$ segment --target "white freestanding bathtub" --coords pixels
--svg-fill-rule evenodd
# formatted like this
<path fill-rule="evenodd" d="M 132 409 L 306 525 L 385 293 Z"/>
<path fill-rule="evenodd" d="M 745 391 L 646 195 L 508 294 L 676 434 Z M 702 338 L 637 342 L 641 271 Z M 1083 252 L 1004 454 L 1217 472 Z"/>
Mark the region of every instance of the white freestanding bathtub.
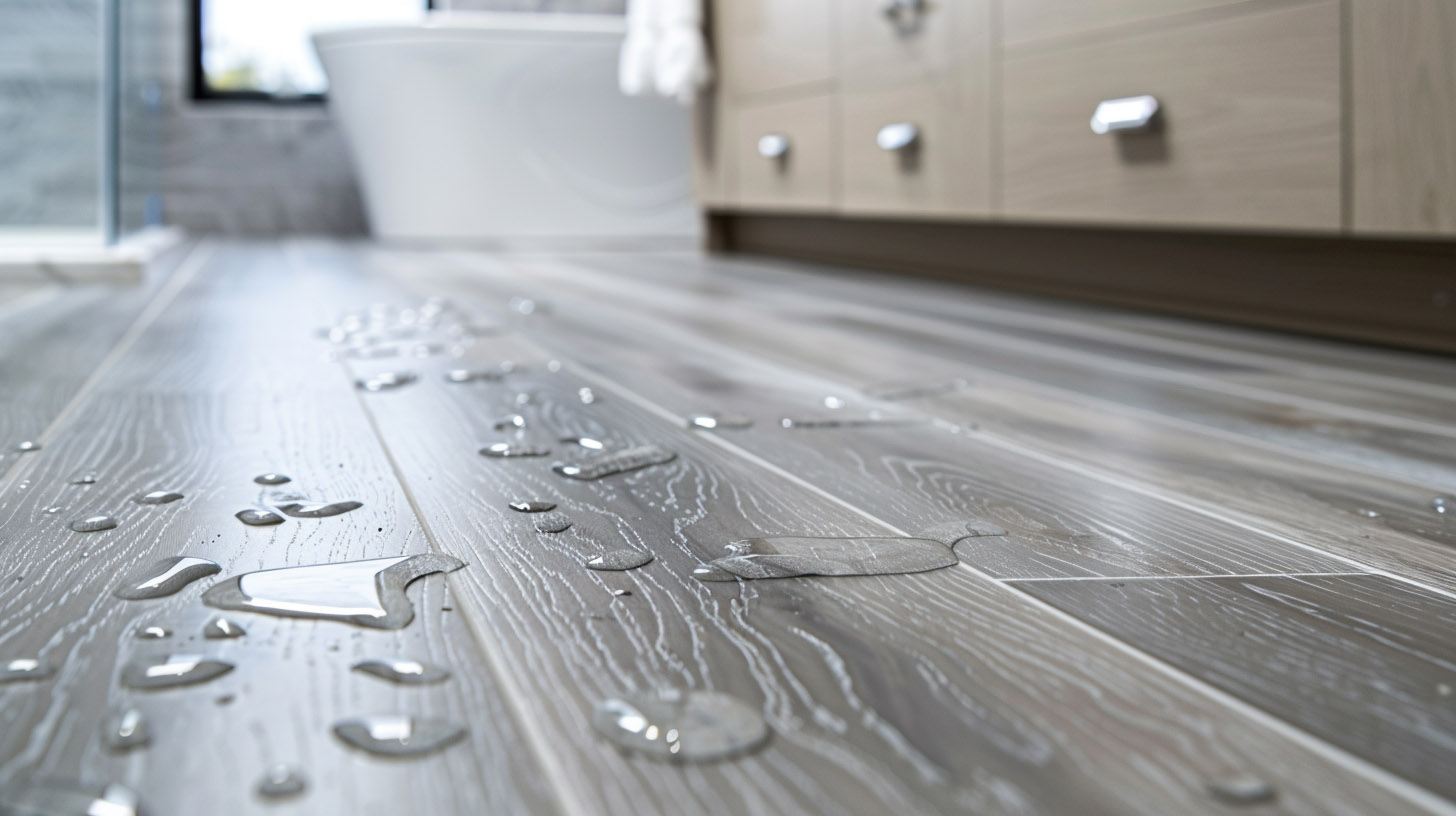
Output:
<path fill-rule="evenodd" d="M 621 16 L 559 14 L 434 12 L 412 25 L 363 26 L 315 32 L 314 44 L 330 80 L 329 107 L 351 150 L 374 235 L 387 240 L 501 243 L 507 245 L 601 245 L 657 238 L 684 245 L 698 230 L 689 181 L 690 118 L 688 110 L 669 102 L 624 97 L 616 85 L 617 54 L 626 28 Z"/>

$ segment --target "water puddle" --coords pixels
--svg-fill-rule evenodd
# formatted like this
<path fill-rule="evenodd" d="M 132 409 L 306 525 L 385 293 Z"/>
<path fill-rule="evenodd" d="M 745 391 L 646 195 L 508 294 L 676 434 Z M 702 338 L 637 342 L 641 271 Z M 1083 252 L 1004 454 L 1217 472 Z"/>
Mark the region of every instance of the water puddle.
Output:
<path fill-rule="evenodd" d="M 307 789 L 307 780 L 302 772 L 286 764 L 276 764 L 267 768 L 255 787 L 256 794 L 266 799 L 281 799 L 301 795 Z"/>
<path fill-rule="evenodd" d="M 283 516 L 271 510 L 260 508 L 249 508 L 234 514 L 244 525 L 255 526 L 267 526 L 280 524 L 284 522 Z"/>
<path fill-rule="evenodd" d="M 271 472 L 257 475 L 253 481 L 258 484 L 263 485 L 273 486 L 285 484 L 292 481 L 291 477 L 284 474 Z"/>
<path fill-rule="evenodd" d="M 353 670 L 396 683 L 407 685 L 429 684 L 443 681 L 450 677 L 450 671 L 443 667 L 418 661 L 402 659 L 367 659 L 355 664 Z"/>
<path fill-rule="evenodd" d="M 223 616 L 214 616 L 204 624 L 202 632 L 205 639 L 234 639 L 246 636 L 246 630 L 235 622 Z"/>
<path fill-rule="evenodd" d="M 54 673 L 54 668 L 38 659 L 28 658 L 19 658 L 0 662 L 0 683 L 29 680 L 36 680 L 48 678 Z"/>
<path fill-rule="evenodd" d="M 891 382 L 869 385 L 862 389 L 863 394 L 872 398 L 887 401 L 902 401 L 940 396 L 967 388 L 970 384 L 968 380 L 963 378 L 950 378 L 945 380 L 900 382 Z"/>
<path fill-rule="evenodd" d="M 580 480 L 594 480 L 608 476 L 670 462 L 676 458 L 675 453 L 657 445 L 650 444 L 631 447 L 600 454 L 576 463 L 565 463 L 559 462 L 553 465 L 553 470 L 562 476 Z"/>
<path fill-rule="evenodd" d="M 264 613 L 287 617 L 319 618 L 347 622 L 366 627 L 385 629 L 401 629 L 413 620 L 414 612 L 404 588 L 415 579 L 438 572 L 449 572 L 465 567 L 464 562 L 449 556 L 434 554 L 418 555 L 265 570 L 230 578 L 211 587 L 202 596 L 203 602 L 216 608 Z"/>
<path fill-rule="evenodd" d="M 657 695 L 607 699 L 596 706 L 592 720 L 594 728 L 617 747 L 655 759 L 676 762 L 708 762 L 740 756 L 761 747 L 768 740 L 769 730 L 759 710 L 729 695 L 704 691 L 675 691 Z"/>
<path fill-rule="evenodd" d="M 185 497 L 182 493 L 173 491 L 153 491 L 148 493 L 134 497 L 133 501 L 138 504 L 147 505 L 159 505 L 171 503 L 180 500 Z"/>
<path fill-rule="evenodd" d="M 480 449 L 478 454 L 491 458 L 539 457 L 549 455 L 551 451 L 550 448 L 526 443 L 520 443 L 498 442 Z"/>
<path fill-rule="evenodd" d="M 461 740 L 467 731 L 461 725 L 437 719 L 396 715 L 374 715 L 340 721 L 333 726 L 333 733 L 348 745 L 378 755 L 401 757 L 422 755 L 443 749 Z"/>
<path fill-rule="evenodd" d="M 51 782 L 38 783 L 22 783 L 0 791 L 0 813 L 18 816 L 138 816 L 141 812 L 140 798 L 133 790 L 118 784 L 110 784 L 99 790 L 79 785 L 67 785 Z"/>
<path fill-rule="evenodd" d="M 363 507 L 362 502 L 351 500 L 334 502 L 303 502 L 293 501 L 276 505 L 276 509 L 288 516 L 295 518 L 322 518 L 340 515 Z"/>
<path fill-rule="evenodd" d="M 1002 536 L 1009 535 L 1005 529 L 991 522 L 983 520 L 975 520 L 967 522 L 950 522 L 938 525 L 919 531 L 917 537 L 932 539 L 952 547 L 958 542 L 967 538 Z"/>
<path fill-rule="evenodd" d="M 531 501 L 522 500 L 509 503 L 510 509 L 520 512 L 527 513 L 540 513 L 547 512 L 556 509 L 557 505 L 553 502 L 541 501 Z"/>
<path fill-rule="evenodd" d="M 734 542 L 725 547 L 727 554 L 694 571 L 693 576 L 701 581 L 753 580 L 811 575 L 830 576 L 859 576 L 923 572 L 955 565 L 958 561 L 953 551 L 940 541 L 927 538 L 895 537 L 863 537 L 843 538 L 783 536 L 748 539 Z"/>
<path fill-rule="evenodd" d="M 71 530 L 84 533 L 97 532 L 112 529 L 118 526 L 118 520 L 111 515 L 99 514 L 90 516 L 74 519 L 68 525 Z"/>
<path fill-rule="evenodd" d="M 116 597 L 126 600 L 140 600 L 158 598 L 172 595 L 191 582 L 221 571 L 220 565 L 210 560 L 187 556 L 179 556 L 160 560 L 149 568 L 128 578 L 126 583 L 115 591 Z"/>
<path fill-rule="evenodd" d="M 151 738 L 149 726 L 140 710 L 133 708 L 127 708 L 110 713 L 103 724 L 103 742 L 108 749 L 114 752 L 120 752 L 147 746 Z"/>
<path fill-rule="evenodd" d="M 551 534 L 563 532 L 572 526 L 572 520 L 563 514 L 555 512 L 551 512 L 534 518 L 534 528 L 537 532 Z"/>
<path fill-rule="evenodd" d="M 130 662 L 122 668 L 121 681 L 123 685 L 136 689 L 161 689 L 206 682 L 229 672 L 234 668 L 233 664 L 196 655 L 172 655 L 158 659 L 142 659 Z"/>
<path fill-rule="evenodd" d="M 370 392 L 378 392 L 394 390 L 410 385 L 418 380 L 418 376 L 415 372 L 403 371 L 396 372 L 384 372 L 356 380 L 356 384 L 359 389 Z"/>
<path fill-rule="evenodd" d="M 585 562 L 586 567 L 593 570 L 608 571 L 622 571 L 638 568 L 652 562 L 655 557 L 651 554 L 629 549 L 619 549 L 600 554 L 592 557 Z"/>
<path fill-rule="evenodd" d="M 746 429 L 752 426 L 753 420 L 745 415 L 730 413 L 698 414 L 689 418 L 688 423 L 689 428 L 704 429 L 737 430 Z"/>

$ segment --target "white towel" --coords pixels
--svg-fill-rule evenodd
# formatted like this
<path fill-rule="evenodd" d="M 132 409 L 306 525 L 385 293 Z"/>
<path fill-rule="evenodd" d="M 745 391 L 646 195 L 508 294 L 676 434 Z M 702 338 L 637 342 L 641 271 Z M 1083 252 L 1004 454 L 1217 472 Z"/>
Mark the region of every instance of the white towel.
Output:
<path fill-rule="evenodd" d="M 627 11 L 627 34 L 622 47 L 619 66 L 619 84 L 623 92 L 632 96 L 655 94 L 689 105 L 712 77 L 703 30 L 703 0 L 629 0 Z"/>

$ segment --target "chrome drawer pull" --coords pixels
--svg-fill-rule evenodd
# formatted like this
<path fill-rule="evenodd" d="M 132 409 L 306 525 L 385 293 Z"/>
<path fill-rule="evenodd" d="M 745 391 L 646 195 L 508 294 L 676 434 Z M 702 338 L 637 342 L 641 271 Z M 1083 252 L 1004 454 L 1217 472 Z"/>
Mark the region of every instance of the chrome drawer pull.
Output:
<path fill-rule="evenodd" d="M 920 16 L 926 11 L 927 0 L 890 0 L 882 8 L 883 15 L 903 34 L 911 34 L 920 28 Z"/>
<path fill-rule="evenodd" d="M 908 150 L 918 143 L 920 135 L 919 129 L 915 124 L 907 122 L 887 124 L 878 131 L 876 139 L 878 146 L 883 150 L 895 152 Z"/>
<path fill-rule="evenodd" d="M 788 137 L 782 134 L 768 134 L 763 136 L 758 140 L 757 149 L 760 156 L 770 159 L 780 159 L 785 157 L 789 151 L 790 145 Z"/>
<path fill-rule="evenodd" d="M 1158 100 L 1149 94 L 1131 97 L 1105 100 L 1099 103 L 1091 119 L 1090 125 L 1093 132 L 1099 135 L 1115 132 L 1142 132 L 1150 129 L 1160 108 Z"/>

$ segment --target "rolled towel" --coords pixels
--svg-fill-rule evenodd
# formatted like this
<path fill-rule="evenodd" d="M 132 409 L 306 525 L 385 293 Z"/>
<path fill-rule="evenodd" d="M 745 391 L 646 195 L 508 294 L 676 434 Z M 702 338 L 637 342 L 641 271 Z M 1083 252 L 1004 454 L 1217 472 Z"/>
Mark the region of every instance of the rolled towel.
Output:
<path fill-rule="evenodd" d="M 629 0 L 626 17 L 626 34 L 619 57 L 619 86 L 624 94 L 630 96 L 644 96 L 656 91 L 653 76 L 658 37 L 658 0 Z"/>
<path fill-rule="evenodd" d="M 628 0 L 628 31 L 621 54 L 619 85 L 627 95 L 645 95 L 653 92 L 686 105 L 693 102 L 699 90 L 711 80 L 712 72 L 703 31 L 703 0 Z"/>

